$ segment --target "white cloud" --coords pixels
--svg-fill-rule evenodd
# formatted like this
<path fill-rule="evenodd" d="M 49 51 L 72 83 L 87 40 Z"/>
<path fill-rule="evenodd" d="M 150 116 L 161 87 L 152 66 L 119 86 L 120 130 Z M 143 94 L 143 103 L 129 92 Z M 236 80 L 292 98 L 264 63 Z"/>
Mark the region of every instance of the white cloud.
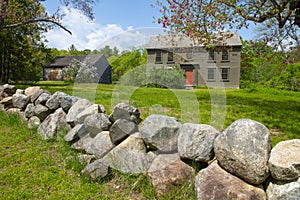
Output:
<path fill-rule="evenodd" d="M 98 49 L 103 47 L 106 45 L 113 47 L 115 46 L 122 50 L 137 46 L 141 46 L 147 43 L 150 35 L 154 35 L 162 33 L 162 30 L 158 28 L 145 28 L 135 29 L 131 26 L 124 28 L 120 25 L 114 24 L 101 25 L 94 22 L 89 21 L 87 17 L 81 14 L 79 11 L 72 9 L 71 12 L 65 8 L 62 9 L 66 14 L 61 23 L 67 27 L 72 33 L 72 35 L 61 29 L 56 28 L 50 31 L 45 34 L 46 38 L 49 42 L 48 43 L 48 47 L 54 47 L 60 49 L 68 49 L 73 43 L 78 50 L 89 49 Z"/>

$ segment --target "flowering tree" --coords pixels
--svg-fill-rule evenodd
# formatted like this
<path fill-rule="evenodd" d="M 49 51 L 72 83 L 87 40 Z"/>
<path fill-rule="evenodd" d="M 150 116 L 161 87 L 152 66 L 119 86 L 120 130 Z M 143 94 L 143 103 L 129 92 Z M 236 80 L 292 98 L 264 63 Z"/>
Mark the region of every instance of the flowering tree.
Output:
<path fill-rule="evenodd" d="M 97 68 L 88 62 L 81 62 L 75 59 L 74 59 L 70 65 L 66 67 L 62 70 L 62 75 L 65 80 L 68 80 L 72 82 L 76 81 L 78 83 L 98 83 L 100 76 L 100 75 Z"/>
<path fill-rule="evenodd" d="M 257 23 L 267 22 L 271 20 L 275 21 L 278 29 L 286 29 L 289 25 L 299 29 L 300 23 L 300 0 L 221 0 L 170 0 L 162 1 L 158 0 L 154 7 L 158 8 L 162 15 L 162 16 L 156 20 L 165 28 L 169 29 L 172 32 L 181 33 L 198 39 L 204 43 L 211 41 L 211 39 L 215 39 L 212 33 L 217 32 L 223 32 L 228 29 L 240 29 L 243 27 L 248 27 L 250 21 Z"/>

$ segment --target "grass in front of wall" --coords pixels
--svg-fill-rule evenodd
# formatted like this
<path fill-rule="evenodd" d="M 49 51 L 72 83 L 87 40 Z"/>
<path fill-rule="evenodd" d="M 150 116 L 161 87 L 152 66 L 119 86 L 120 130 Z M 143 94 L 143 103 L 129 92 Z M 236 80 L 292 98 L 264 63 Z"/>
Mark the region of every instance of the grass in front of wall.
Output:
<path fill-rule="evenodd" d="M 70 159 L 76 155 L 69 145 L 61 140 L 57 141 L 47 142 L 41 139 L 37 132 L 28 130 L 26 123 L 22 122 L 18 116 L 14 115 L 10 115 L 0 112 L 0 158 L 0 193 L 1 199 L 98 199 L 157 199 L 155 190 L 147 177 L 143 175 L 135 176 L 121 173 L 116 171 L 112 171 L 109 177 L 101 180 L 91 181 L 84 176 L 80 176 L 80 172 L 83 167 L 76 159 Z M 193 188 L 185 186 L 177 189 L 158 199 L 195 199 Z"/>

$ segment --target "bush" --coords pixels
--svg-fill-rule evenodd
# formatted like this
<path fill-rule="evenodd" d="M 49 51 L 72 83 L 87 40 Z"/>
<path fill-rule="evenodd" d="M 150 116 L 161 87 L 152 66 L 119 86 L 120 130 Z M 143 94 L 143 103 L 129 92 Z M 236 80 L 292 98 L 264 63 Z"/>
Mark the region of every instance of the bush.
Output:
<path fill-rule="evenodd" d="M 135 68 L 131 70 L 124 75 L 122 77 L 120 80 L 120 84 L 124 85 L 140 87 L 146 87 L 167 88 L 183 88 L 185 83 L 185 79 L 183 71 L 177 67 L 175 68 L 170 69 L 162 67 L 163 68 L 157 68 L 153 67 L 148 72 L 146 65 L 142 65 L 140 66 Z"/>

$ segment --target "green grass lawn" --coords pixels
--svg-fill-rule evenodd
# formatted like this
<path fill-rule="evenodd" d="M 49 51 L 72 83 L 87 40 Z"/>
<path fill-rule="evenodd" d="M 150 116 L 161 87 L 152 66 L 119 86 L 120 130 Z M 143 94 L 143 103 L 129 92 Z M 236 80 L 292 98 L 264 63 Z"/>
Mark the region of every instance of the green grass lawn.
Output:
<path fill-rule="evenodd" d="M 72 159 L 68 157 L 76 155 L 64 141 L 49 142 L 43 141 L 35 131 L 29 131 L 25 123 L 20 120 L 17 116 L 0 113 L 0 193 L 1 199 L 157 199 L 155 192 L 148 179 L 144 176 L 132 176 L 115 172 L 105 180 L 90 181 L 79 175 L 82 167 L 76 159 Z M 241 118 L 249 118 L 261 122 L 271 130 L 273 145 L 283 140 L 300 138 L 300 93 L 265 89 L 253 89 L 241 90 L 229 89 L 225 91 L 201 89 L 193 90 L 174 90 L 150 88 L 118 88 L 113 85 L 99 85 L 95 86 L 87 85 L 76 86 L 59 82 L 42 82 L 38 84 L 51 92 L 60 91 L 70 94 L 76 94 L 93 100 L 97 103 L 104 105 L 109 114 L 117 100 L 127 101 L 141 110 L 143 119 L 152 113 L 158 113 L 176 117 L 183 122 L 196 122 L 216 125 L 221 131 L 234 121 Z M 184 187 L 173 191 L 158 199 L 196 199 L 192 187 Z M 211 105 L 215 102 L 225 103 L 225 105 Z M 26 85 L 18 85 L 17 88 L 26 88 Z"/>
<path fill-rule="evenodd" d="M 200 89 L 192 90 L 175 90 L 152 88 L 143 88 L 121 87 L 114 85 L 73 85 L 62 82 L 38 82 L 39 85 L 53 93 L 59 91 L 89 99 L 97 103 L 104 105 L 108 113 L 110 113 L 114 105 L 122 101 L 128 102 L 132 105 L 140 109 L 142 118 L 144 119 L 151 114 L 156 113 L 176 117 L 182 122 L 189 122 L 211 124 L 221 131 L 229 126 L 233 121 L 243 118 L 249 118 L 262 123 L 271 130 L 273 145 L 282 140 L 300 138 L 300 93 L 273 89 L 258 88 L 239 90 L 235 89 L 217 90 Z M 19 88 L 24 88 L 28 86 L 20 85 Z M 220 103 L 220 107 L 213 102 Z"/>

